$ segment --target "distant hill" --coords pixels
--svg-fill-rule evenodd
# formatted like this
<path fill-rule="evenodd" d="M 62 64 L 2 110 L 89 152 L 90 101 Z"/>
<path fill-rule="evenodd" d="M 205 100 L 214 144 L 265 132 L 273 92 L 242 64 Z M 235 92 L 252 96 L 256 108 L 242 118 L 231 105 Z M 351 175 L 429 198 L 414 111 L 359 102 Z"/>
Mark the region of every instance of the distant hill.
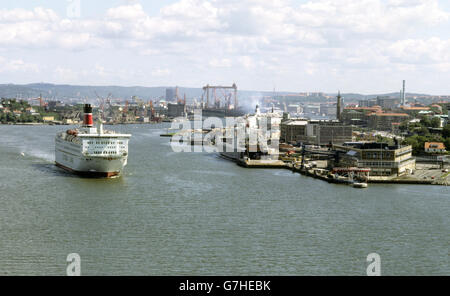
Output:
<path fill-rule="evenodd" d="M 97 98 L 96 92 L 101 97 L 107 97 L 110 93 L 115 98 L 129 98 L 132 96 L 136 96 L 144 98 L 148 98 L 161 97 L 165 96 L 165 91 L 166 87 L 142 87 L 138 86 L 132 87 L 110 86 L 95 86 L 73 85 L 60 85 L 44 83 L 35 83 L 31 84 L 23 85 L 6 84 L 0 85 L 0 97 L 21 97 L 25 98 L 30 97 L 38 97 L 41 93 L 44 98 L 52 98 L 60 100 L 71 98 L 89 98 L 93 99 Z M 192 97 L 201 95 L 202 91 L 201 89 L 186 88 L 180 88 L 180 95 L 186 93 L 186 95 Z"/>
<path fill-rule="evenodd" d="M 25 85 L 7 84 L 0 84 L 0 97 L 9 98 L 17 97 L 18 98 L 23 98 L 38 97 L 41 93 L 44 98 L 61 100 L 72 99 L 82 99 L 86 98 L 91 99 L 97 99 L 96 93 L 101 97 L 107 97 L 110 93 L 115 98 L 127 99 L 132 96 L 136 96 L 145 100 L 165 97 L 165 92 L 166 88 L 170 88 L 174 86 L 147 87 L 137 86 L 123 87 L 125 86 L 97 86 L 71 85 L 43 83 L 34 83 Z M 399 97 L 398 93 L 379 94 L 365 95 L 353 93 L 343 93 L 342 95 L 345 99 L 350 100 L 370 99 L 379 96 L 386 96 Z M 187 98 L 201 97 L 203 93 L 202 88 L 194 88 L 178 87 L 181 98 L 186 94 Z M 272 91 L 251 91 L 238 89 L 238 94 L 241 99 L 245 99 L 251 96 L 259 95 L 266 96 L 274 95 Z M 281 92 L 277 91 L 275 95 L 280 96 L 290 94 L 295 94 L 295 92 Z M 420 94 L 407 93 L 407 96 L 426 96 L 428 95 Z M 336 96 L 336 94 L 327 94 L 331 96 Z"/>
<path fill-rule="evenodd" d="M 72 98 L 88 98 L 93 99 L 97 98 L 96 92 L 101 97 L 106 97 L 110 94 L 115 98 L 129 98 L 135 96 L 145 99 L 164 97 L 166 88 L 174 88 L 174 86 L 146 87 L 138 86 L 125 87 L 121 86 L 95 86 L 73 85 L 61 85 L 45 83 L 35 83 L 26 85 L 4 84 L 0 84 L 0 97 L 19 97 L 23 98 L 38 97 L 41 93 L 44 98 L 52 98 L 62 100 Z M 201 97 L 203 93 L 202 88 L 193 88 L 179 87 L 179 93 L 182 98 L 185 93 L 188 98 Z M 248 91 L 242 90 L 238 90 L 239 97 L 248 97 L 254 95 L 272 95 L 272 92 Z M 290 92 L 278 92 L 278 94 L 290 94 Z"/>
<path fill-rule="evenodd" d="M 397 93 L 393 93 L 377 94 L 371 94 L 367 95 L 352 93 L 343 93 L 342 96 L 343 97 L 348 100 L 365 100 L 372 99 L 378 97 L 388 97 L 399 98 L 401 94 Z M 413 96 L 431 96 L 427 94 L 410 93 L 406 92 L 406 96 L 408 97 Z M 333 96 L 337 96 L 337 92 L 336 94 L 328 94 Z"/>

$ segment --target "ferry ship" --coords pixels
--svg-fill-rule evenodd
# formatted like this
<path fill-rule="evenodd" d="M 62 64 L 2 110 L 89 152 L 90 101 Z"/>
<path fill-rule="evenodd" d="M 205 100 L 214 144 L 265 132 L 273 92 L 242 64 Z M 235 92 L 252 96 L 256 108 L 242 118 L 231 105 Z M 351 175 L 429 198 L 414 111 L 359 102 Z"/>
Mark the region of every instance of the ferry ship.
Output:
<path fill-rule="evenodd" d="M 252 147 L 249 146 L 249 134 L 252 133 L 256 137 L 258 133 L 266 128 L 270 134 L 266 144 L 272 143 L 272 141 L 276 141 L 278 146 L 279 135 L 278 127 L 281 120 L 279 115 L 272 112 L 270 113 L 261 113 L 258 104 L 255 110 L 255 114 L 251 115 L 247 115 L 243 117 L 240 125 L 232 127 L 227 127 L 230 131 L 224 133 L 232 138 L 223 137 L 223 151 L 219 153 L 223 157 L 234 161 L 238 161 L 247 159 L 252 160 L 263 160 L 267 162 L 274 161 L 278 161 L 279 156 L 278 147 L 276 149 L 268 146 L 265 147 L 261 146 L 265 143 L 254 143 Z M 237 137 L 239 128 L 244 133 L 243 137 L 239 139 Z"/>
<path fill-rule="evenodd" d="M 128 144 L 131 134 L 119 134 L 112 131 L 104 130 L 101 120 L 94 128 L 92 113 L 92 106 L 89 104 L 84 104 L 84 118 L 82 127 L 75 129 L 71 129 L 57 134 L 55 140 L 55 162 L 56 166 L 76 174 L 81 175 L 95 177 L 104 177 L 109 178 L 119 176 L 123 170 L 127 163 L 128 151 Z"/>

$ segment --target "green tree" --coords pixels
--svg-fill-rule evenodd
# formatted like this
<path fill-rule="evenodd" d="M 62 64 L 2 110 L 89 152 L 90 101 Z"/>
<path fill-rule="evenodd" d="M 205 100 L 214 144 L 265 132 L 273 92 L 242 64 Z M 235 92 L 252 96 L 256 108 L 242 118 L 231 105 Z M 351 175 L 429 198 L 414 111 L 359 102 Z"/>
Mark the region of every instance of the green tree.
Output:
<path fill-rule="evenodd" d="M 1 114 L 0 112 L 0 121 L 3 125 L 4 124 L 7 122 L 6 114 L 2 112 Z"/>
<path fill-rule="evenodd" d="M 433 117 L 431 120 L 430 124 L 431 124 L 430 126 L 434 128 L 439 128 L 441 124 L 441 119 L 438 117 Z"/>
<path fill-rule="evenodd" d="M 450 137 L 448 138 L 446 138 L 444 142 L 444 144 L 446 148 L 447 151 L 450 151 Z"/>
<path fill-rule="evenodd" d="M 444 126 L 442 133 L 442 136 L 445 138 L 450 138 L 450 124 L 446 124 L 448 125 Z"/>
<path fill-rule="evenodd" d="M 431 123 L 430 117 L 428 116 L 424 116 L 421 120 L 420 122 L 422 126 L 427 127 L 431 127 L 432 124 Z"/>
<path fill-rule="evenodd" d="M 10 112 L 8 113 L 7 113 L 6 117 L 6 121 L 9 122 L 16 122 L 17 120 L 16 116 L 11 112 Z"/>
<path fill-rule="evenodd" d="M 408 130 L 409 120 L 404 120 L 406 121 L 401 122 L 399 127 L 400 131 L 402 131 L 403 132 Z"/>
<path fill-rule="evenodd" d="M 406 139 L 405 140 L 405 144 L 410 145 L 411 145 L 413 150 L 413 154 L 416 155 L 419 153 L 420 153 L 421 149 L 420 144 L 419 137 L 418 135 L 414 135 L 414 136 L 409 137 Z"/>
<path fill-rule="evenodd" d="M 427 127 L 423 126 L 417 131 L 418 135 L 423 136 L 428 136 L 430 133 Z"/>
<path fill-rule="evenodd" d="M 30 123 L 28 122 L 33 122 L 33 116 L 25 113 L 22 113 L 19 118 L 19 122 L 25 122 L 23 123 L 27 122 Z"/>

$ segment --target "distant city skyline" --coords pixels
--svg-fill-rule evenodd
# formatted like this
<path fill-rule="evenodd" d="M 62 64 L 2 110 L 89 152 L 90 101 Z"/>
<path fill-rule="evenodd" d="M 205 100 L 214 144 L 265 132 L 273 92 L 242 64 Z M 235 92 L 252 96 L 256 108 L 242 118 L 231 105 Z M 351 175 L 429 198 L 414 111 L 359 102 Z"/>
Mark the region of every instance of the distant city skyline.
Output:
<path fill-rule="evenodd" d="M 406 92 L 439 95 L 450 95 L 450 2 L 442 0 L 364 0 L 360 1 L 342 0 L 331 1 L 321 0 L 310 1 L 298 0 L 228 0 L 102 1 L 72 0 L 68 1 L 44 0 L 28 1 L 0 1 L 0 84 L 23 84 L 39 82 L 79 85 L 160 86 L 175 85 L 198 88 L 208 84 L 237 84 L 239 89 L 262 91 L 315 92 L 336 93 L 339 89 L 344 93 L 356 93 L 367 94 L 401 92 L 402 80 L 406 80 Z"/>

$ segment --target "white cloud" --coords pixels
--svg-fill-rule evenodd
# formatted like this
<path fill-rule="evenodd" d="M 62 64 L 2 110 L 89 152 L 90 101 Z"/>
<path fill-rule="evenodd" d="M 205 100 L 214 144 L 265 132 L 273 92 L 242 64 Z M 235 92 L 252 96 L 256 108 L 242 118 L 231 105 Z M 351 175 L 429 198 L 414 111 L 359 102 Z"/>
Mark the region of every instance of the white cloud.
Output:
<path fill-rule="evenodd" d="M 53 70 L 53 77 L 55 81 L 77 81 L 79 77 L 79 74 L 72 70 L 72 69 L 60 67 L 58 67 Z"/>
<path fill-rule="evenodd" d="M 392 44 L 387 50 L 393 62 L 404 64 L 416 64 L 437 65 L 450 63 L 450 39 L 446 40 L 442 40 L 434 37 L 426 40 L 414 39 L 401 40 Z"/>
<path fill-rule="evenodd" d="M 214 59 L 210 60 L 209 65 L 213 67 L 217 67 L 220 68 L 225 67 L 223 68 L 228 68 L 232 66 L 232 63 L 230 59 L 222 59 L 212 58 Z"/>
<path fill-rule="evenodd" d="M 162 8 L 157 15 L 149 15 L 138 1 L 124 1 L 128 4 L 108 9 L 103 16 L 95 19 L 68 19 L 47 8 L 0 10 L 0 49 L 43 50 L 80 51 L 96 49 L 114 53 L 119 50 L 130 51 L 130 60 L 143 59 L 152 61 L 133 73 L 133 76 L 148 73 L 155 77 L 168 77 L 174 65 L 183 71 L 191 72 L 195 69 L 204 72 L 211 68 L 227 68 L 236 69 L 236 75 L 246 72 L 270 77 L 274 72 L 293 76 L 302 71 L 313 78 L 328 72 L 356 71 L 392 69 L 404 72 L 425 67 L 437 71 L 449 71 L 449 39 L 441 34 L 430 35 L 433 29 L 443 24 L 449 24 L 450 15 L 439 6 L 438 0 L 316 0 L 297 5 L 288 0 L 180 0 Z M 120 75 L 114 71 L 107 72 L 97 69 L 99 76 L 106 78 Z M 66 66 L 59 68 L 61 76 L 76 77 Z M 124 61 L 110 61 L 116 65 Z M 120 77 L 127 77 L 122 69 Z"/>
<path fill-rule="evenodd" d="M 57 14 L 53 10 L 38 7 L 33 10 L 17 9 L 8 10 L 6 9 L 0 9 L 0 23 L 14 23 L 28 21 L 36 21 L 49 22 L 56 21 L 58 18 Z"/>
<path fill-rule="evenodd" d="M 142 7 L 140 4 L 136 4 L 132 5 L 125 5 L 113 8 L 108 9 L 106 13 L 106 17 L 107 19 L 116 20 L 121 20 L 131 22 L 135 21 L 135 20 L 147 17 L 147 16 Z"/>
<path fill-rule="evenodd" d="M 25 62 L 21 59 L 13 59 L 13 60 L 5 58 L 0 56 L 0 72 L 31 72 L 38 73 L 39 69 L 37 65 L 33 63 L 29 63 Z"/>
<path fill-rule="evenodd" d="M 165 69 L 157 68 L 158 69 L 154 69 L 151 73 L 152 76 L 157 77 L 161 77 L 170 75 L 170 73 L 171 73 L 169 69 Z"/>
<path fill-rule="evenodd" d="M 238 58 L 238 61 L 242 64 L 244 68 L 249 69 L 255 67 L 255 63 L 252 57 L 248 56 L 242 56 Z"/>
<path fill-rule="evenodd" d="M 373 39 L 400 38 L 424 26 L 432 26 L 449 20 L 449 13 L 439 8 L 436 0 L 418 0 L 414 1 L 390 0 L 387 4 L 380 0 L 363 0 L 359 1 L 347 0 L 317 0 L 295 7 L 288 1 L 279 1 L 182 0 L 162 8 L 159 15 L 151 16 L 146 13 L 140 3 L 125 5 L 108 9 L 103 18 L 94 20 L 79 19 L 71 20 L 59 18 L 51 9 L 37 8 L 31 11 L 21 9 L 11 10 L 0 10 L 0 44 L 22 46 L 52 46 L 59 45 L 66 49 L 72 47 L 78 50 L 84 47 L 116 45 L 111 39 L 121 40 L 125 43 L 134 42 L 136 46 L 144 46 L 151 42 L 174 44 L 180 40 L 184 42 L 213 41 L 218 43 L 226 39 L 237 42 L 244 37 L 255 49 L 264 49 L 269 44 L 279 44 L 291 46 L 335 46 L 355 39 L 368 38 Z"/>

